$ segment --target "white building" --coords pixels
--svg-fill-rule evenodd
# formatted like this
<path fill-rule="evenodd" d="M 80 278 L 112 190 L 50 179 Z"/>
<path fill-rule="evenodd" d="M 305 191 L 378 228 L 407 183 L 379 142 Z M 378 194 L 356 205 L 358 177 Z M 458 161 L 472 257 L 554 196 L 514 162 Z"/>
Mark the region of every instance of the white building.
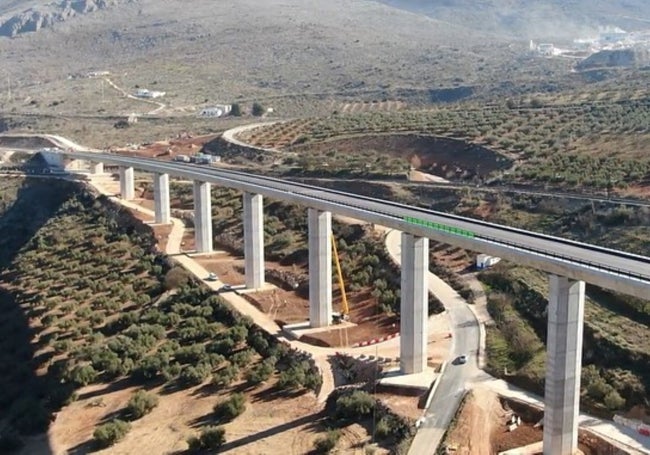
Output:
<path fill-rule="evenodd" d="M 229 114 L 232 109 L 232 105 L 217 105 L 212 107 L 202 109 L 199 114 L 200 117 L 216 118 L 225 116 Z"/>
<path fill-rule="evenodd" d="M 157 98 L 165 96 L 166 92 L 156 91 L 151 91 L 147 89 L 137 89 L 134 95 L 135 96 L 141 98 Z"/>
<path fill-rule="evenodd" d="M 606 27 L 601 29 L 599 35 L 599 39 L 602 45 L 603 44 L 618 43 L 626 40 L 628 36 L 627 32 L 617 27 Z"/>
<path fill-rule="evenodd" d="M 554 55 L 555 51 L 555 46 L 551 43 L 540 43 L 537 47 L 538 52 L 542 55 L 546 56 L 550 56 Z"/>
<path fill-rule="evenodd" d="M 492 256 L 485 254 L 478 254 L 476 260 L 476 267 L 480 270 L 485 269 L 491 267 L 500 262 L 501 258 Z"/>

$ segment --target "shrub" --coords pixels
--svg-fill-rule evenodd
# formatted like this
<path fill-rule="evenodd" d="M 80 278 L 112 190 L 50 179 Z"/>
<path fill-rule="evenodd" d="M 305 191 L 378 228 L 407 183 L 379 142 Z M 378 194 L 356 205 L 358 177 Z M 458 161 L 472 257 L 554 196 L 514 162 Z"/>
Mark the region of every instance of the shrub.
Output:
<path fill-rule="evenodd" d="M 225 428 L 210 426 L 203 429 L 199 438 L 193 436 L 187 439 L 190 451 L 215 450 L 219 449 L 225 442 Z"/>
<path fill-rule="evenodd" d="M 169 270 L 166 274 L 163 283 L 165 289 L 170 290 L 180 288 L 188 284 L 190 278 L 187 272 L 182 268 L 177 266 Z"/>
<path fill-rule="evenodd" d="M 610 410 L 614 411 L 622 408 L 625 406 L 626 400 L 620 396 L 620 394 L 615 390 L 611 390 L 604 398 L 604 403 L 606 407 Z"/>
<path fill-rule="evenodd" d="M 305 380 L 305 373 L 304 369 L 298 366 L 294 366 L 282 372 L 279 379 L 278 384 L 279 387 L 284 389 L 293 390 L 300 388 L 304 384 Z"/>
<path fill-rule="evenodd" d="M 325 436 L 320 438 L 316 440 L 314 446 L 316 453 L 321 454 L 328 454 L 334 449 L 340 438 L 341 434 L 339 430 L 329 430 Z"/>
<path fill-rule="evenodd" d="M 210 343 L 207 347 L 207 351 L 211 353 L 215 353 L 220 354 L 226 356 L 230 356 L 235 346 L 235 341 L 228 337 Z"/>
<path fill-rule="evenodd" d="M 247 341 L 250 346 L 258 352 L 261 356 L 265 357 L 269 357 L 269 343 L 263 334 L 259 331 L 250 331 Z"/>
<path fill-rule="evenodd" d="M 220 370 L 213 376 L 212 383 L 217 386 L 224 387 L 228 386 L 235 380 L 236 380 L 239 374 L 239 368 L 234 365 L 229 365 Z"/>
<path fill-rule="evenodd" d="M 272 362 L 267 359 L 246 373 L 246 379 L 250 384 L 255 385 L 262 383 L 270 378 L 274 371 L 274 358 Z"/>
<path fill-rule="evenodd" d="M 97 376 L 97 372 L 91 365 L 75 366 L 67 375 L 67 379 L 73 383 L 78 386 L 85 386 L 93 382 Z"/>
<path fill-rule="evenodd" d="M 160 352 L 144 358 L 139 361 L 135 370 L 134 373 L 137 378 L 144 380 L 150 380 L 156 378 L 165 371 L 169 364 L 169 358 L 167 354 Z"/>
<path fill-rule="evenodd" d="M 231 107 L 230 115 L 238 117 L 242 115 L 241 108 L 240 104 L 236 103 L 233 103 Z"/>
<path fill-rule="evenodd" d="M 203 359 L 206 354 L 206 350 L 204 345 L 200 344 L 192 344 L 194 345 L 184 346 L 178 349 L 174 354 L 175 360 L 181 364 L 192 363 L 197 363 Z"/>
<path fill-rule="evenodd" d="M 202 450 L 202 443 L 200 438 L 196 436 L 190 436 L 186 441 L 188 445 L 188 450 L 191 452 L 197 452 Z"/>
<path fill-rule="evenodd" d="M 322 376 L 317 372 L 309 370 L 305 373 L 305 377 L 303 385 L 308 389 L 314 392 L 318 391 L 322 385 Z"/>
<path fill-rule="evenodd" d="M 196 366 L 185 366 L 181 371 L 179 377 L 179 381 L 183 384 L 191 386 L 200 384 L 210 375 L 211 369 L 208 365 L 204 364 L 199 364 Z"/>
<path fill-rule="evenodd" d="M 381 418 L 377 424 L 375 428 L 375 435 L 380 439 L 384 439 L 396 434 L 395 429 L 396 423 L 393 417 L 388 415 Z"/>
<path fill-rule="evenodd" d="M 253 116 L 261 116 L 264 114 L 265 110 L 263 106 L 259 103 L 258 102 L 254 102 L 252 106 L 252 108 L 251 112 Z"/>
<path fill-rule="evenodd" d="M 115 420 L 97 427 L 93 434 L 93 437 L 96 445 L 100 448 L 104 448 L 112 446 L 124 437 L 131 429 L 131 425 L 127 422 L 117 419 L 113 419 Z"/>
<path fill-rule="evenodd" d="M 341 396 L 336 401 L 336 407 L 335 414 L 337 418 L 342 420 L 362 417 L 370 415 L 373 411 L 376 404 L 375 400 L 371 395 L 366 392 L 360 391 L 355 391 L 349 395 Z"/>
<path fill-rule="evenodd" d="M 146 391 L 138 391 L 132 396 L 127 405 L 127 411 L 131 419 L 134 420 L 138 419 L 151 412 L 159 403 L 159 399 L 157 395 L 145 392 Z"/>
<path fill-rule="evenodd" d="M 252 349 L 245 349 L 234 354 L 231 359 L 231 363 L 239 367 L 242 367 L 251 363 L 254 352 Z"/>
<path fill-rule="evenodd" d="M 217 419 L 226 422 L 232 420 L 243 413 L 246 408 L 246 399 L 244 394 L 240 393 L 234 393 L 226 400 L 215 405 L 214 409 Z"/>

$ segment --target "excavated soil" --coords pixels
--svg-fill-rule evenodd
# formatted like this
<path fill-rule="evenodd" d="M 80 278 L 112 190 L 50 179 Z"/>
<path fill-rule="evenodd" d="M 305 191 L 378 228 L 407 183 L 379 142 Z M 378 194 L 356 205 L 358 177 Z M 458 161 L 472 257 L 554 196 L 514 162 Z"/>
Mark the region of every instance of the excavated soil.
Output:
<path fill-rule="evenodd" d="M 381 135 L 363 136 L 332 140 L 320 143 L 290 147 L 286 150 L 301 153 L 325 153 L 329 152 L 346 153 L 358 153 L 364 151 L 375 151 L 379 153 L 384 153 L 407 160 L 414 169 L 443 178 L 470 178 L 477 174 L 484 175 L 497 170 L 504 170 L 511 167 L 512 161 L 508 158 L 482 146 L 451 138 L 411 134 L 387 134 Z"/>

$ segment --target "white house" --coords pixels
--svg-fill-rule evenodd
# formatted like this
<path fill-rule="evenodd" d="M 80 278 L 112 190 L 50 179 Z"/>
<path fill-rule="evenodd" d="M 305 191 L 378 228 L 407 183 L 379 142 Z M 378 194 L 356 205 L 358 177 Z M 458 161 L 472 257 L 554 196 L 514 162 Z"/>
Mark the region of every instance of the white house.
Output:
<path fill-rule="evenodd" d="M 157 98 L 165 96 L 166 92 L 156 91 L 151 91 L 147 89 L 137 89 L 134 96 L 141 98 Z"/>
<path fill-rule="evenodd" d="M 232 105 L 218 105 L 211 107 L 202 109 L 199 114 L 200 117 L 208 117 L 216 118 L 225 116 L 229 114 L 232 109 Z"/>
<path fill-rule="evenodd" d="M 537 46 L 538 51 L 541 55 L 546 56 L 550 56 L 554 55 L 555 49 L 554 45 L 551 43 L 542 43 Z"/>
<path fill-rule="evenodd" d="M 485 254 L 478 254 L 476 260 L 476 267 L 480 270 L 488 268 L 493 266 L 499 262 L 502 258 L 492 256 Z"/>

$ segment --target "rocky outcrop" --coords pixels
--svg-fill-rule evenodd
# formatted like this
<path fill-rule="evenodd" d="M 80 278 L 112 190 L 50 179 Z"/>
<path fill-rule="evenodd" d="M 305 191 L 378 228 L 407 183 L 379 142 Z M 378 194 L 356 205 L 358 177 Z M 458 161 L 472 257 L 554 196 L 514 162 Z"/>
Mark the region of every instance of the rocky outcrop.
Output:
<path fill-rule="evenodd" d="M 19 13 L 0 17 L 0 36 L 11 37 L 24 33 L 32 32 L 36 32 L 44 28 L 48 28 L 77 16 L 92 13 L 96 11 L 109 8 L 122 3 L 130 3 L 136 0 L 62 0 L 64 1 L 54 2 L 49 4 L 28 9 Z"/>
<path fill-rule="evenodd" d="M 589 70 L 599 68 L 619 68 L 640 67 L 650 65 L 650 53 L 647 48 L 639 47 L 637 48 L 632 48 L 612 50 L 604 50 L 593 54 L 584 60 L 578 63 L 576 67 L 579 70 Z"/>

